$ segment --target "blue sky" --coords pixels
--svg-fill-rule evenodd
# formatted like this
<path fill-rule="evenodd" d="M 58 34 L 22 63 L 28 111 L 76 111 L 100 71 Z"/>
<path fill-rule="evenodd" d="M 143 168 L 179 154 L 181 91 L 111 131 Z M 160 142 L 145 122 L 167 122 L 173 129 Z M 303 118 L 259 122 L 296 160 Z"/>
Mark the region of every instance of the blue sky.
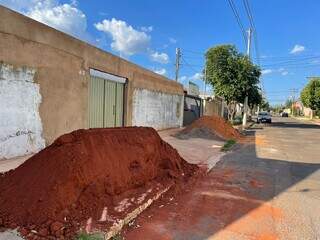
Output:
<path fill-rule="evenodd" d="M 180 46 L 183 58 L 180 74 L 180 82 L 185 84 L 190 80 L 197 83 L 203 91 L 204 84 L 201 80 L 201 71 L 204 64 L 203 53 L 210 47 L 220 44 L 234 44 L 241 52 L 245 52 L 245 45 L 240 31 L 227 0 L 201 0 L 153 1 L 141 0 L 93 1 L 23 0 L 0 0 L 0 4 L 20 12 L 42 22 L 79 38 L 149 69 L 165 75 L 169 78 L 174 79 L 175 48 Z M 262 78 L 265 91 L 269 101 L 274 104 L 284 102 L 290 95 L 289 90 L 293 88 L 301 89 L 307 81 L 306 77 L 320 75 L 320 13 L 320 0 L 270 0 L 266 1 L 258 0 L 249 0 L 257 31 L 260 61 L 263 72 Z M 234 0 L 245 28 L 250 26 L 245 12 L 243 1 Z M 256 62 L 255 47 L 252 51 L 252 58 Z"/>

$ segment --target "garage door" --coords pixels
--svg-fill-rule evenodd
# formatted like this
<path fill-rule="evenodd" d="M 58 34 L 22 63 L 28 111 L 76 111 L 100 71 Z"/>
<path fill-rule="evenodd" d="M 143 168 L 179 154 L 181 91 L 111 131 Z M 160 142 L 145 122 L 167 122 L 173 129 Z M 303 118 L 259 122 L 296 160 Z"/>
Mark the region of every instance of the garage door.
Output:
<path fill-rule="evenodd" d="M 116 127 L 123 126 L 123 108 L 124 90 L 125 78 L 123 78 L 102 72 L 95 70 L 91 69 L 90 72 L 89 99 L 89 128 Z"/>

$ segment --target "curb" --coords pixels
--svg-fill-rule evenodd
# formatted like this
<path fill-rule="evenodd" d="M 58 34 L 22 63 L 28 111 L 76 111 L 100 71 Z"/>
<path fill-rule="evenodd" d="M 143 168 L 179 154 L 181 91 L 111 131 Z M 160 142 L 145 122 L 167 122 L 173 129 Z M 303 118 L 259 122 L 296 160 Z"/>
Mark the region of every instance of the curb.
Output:
<path fill-rule="evenodd" d="M 105 240 L 108 240 L 114 237 L 118 234 L 120 233 L 124 226 L 131 222 L 131 221 L 137 217 L 145 210 L 155 201 L 157 200 L 173 186 L 173 184 L 170 184 L 169 186 L 164 189 L 160 191 L 153 197 L 147 200 L 146 202 L 135 209 L 128 214 L 127 214 L 125 218 L 118 220 L 107 232 L 99 231 L 93 232 L 89 235 L 101 236 L 100 237 Z"/>

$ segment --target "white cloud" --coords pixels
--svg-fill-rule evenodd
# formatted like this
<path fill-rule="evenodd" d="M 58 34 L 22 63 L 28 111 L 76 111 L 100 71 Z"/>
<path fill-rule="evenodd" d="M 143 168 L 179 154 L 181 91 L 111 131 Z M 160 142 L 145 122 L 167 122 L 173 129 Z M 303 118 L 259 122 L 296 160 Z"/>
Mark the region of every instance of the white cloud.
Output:
<path fill-rule="evenodd" d="M 113 18 L 111 20 L 105 19 L 101 22 L 94 24 L 97 30 L 101 31 L 108 34 L 112 37 L 111 48 L 115 51 L 120 52 L 121 55 L 126 56 L 130 56 L 139 53 L 147 53 L 152 61 L 158 62 L 166 65 L 169 61 L 169 56 L 165 53 L 160 53 L 150 48 L 151 36 L 147 33 L 153 30 L 153 26 L 143 27 L 138 30 L 134 28 L 130 25 L 124 21 Z"/>
<path fill-rule="evenodd" d="M 168 44 L 164 44 L 163 47 L 164 49 L 168 48 L 169 45 Z"/>
<path fill-rule="evenodd" d="M 188 84 L 189 81 L 194 81 L 192 82 L 200 80 L 202 81 L 203 79 L 203 74 L 201 73 L 195 73 L 194 75 L 190 76 L 185 76 L 185 75 L 180 77 L 179 80 L 179 82 L 185 85 Z"/>
<path fill-rule="evenodd" d="M 150 54 L 150 59 L 153 61 L 158 62 L 163 64 L 167 64 L 169 61 L 169 57 L 166 53 L 162 53 L 154 52 Z"/>
<path fill-rule="evenodd" d="M 166 75 L 167 72 L 165 68 L 161 68 L 163 69 L 154 70 L 155 73 L 162 75 Z"/>
<path fill-rule="evenodd" d="M 117 51 L 124 55 L 129 56 L 138 53 L 146 52 L 148 50 L 151 38 L 151 37 L 144 32 L 143 31 L 139 31 L 135 29 L 124 21 L 118 20 L 114 18 L 110 20 L 105 19 L 101 22 L 94 24 L 97 30 L 104 32 L 111 35 L 112 39 L 111 48 L 115 51 Z"/>
<path fill-rule="evenodd" d="M 52 27 L 59 30 L 72 35 L 83 39 L 89 37 L 86 31 L 87 27 L 87 20 L 85 14 L 81 10 L 77 8 L 77 1 L 72 0 L 70 3 L 61 4 L 56 0 L 28 0 L 24 1 L 20 0 L 6 0 L 2 1 L 0 0 L 0 4 L 1 4 L 19 12 L 36 20 Z"/>
<path fill-rule="evenodd" d="M 75 36 L 81 37 L 85 34 L 87 26 L 87 22 L 85 14 L 73 5 L 68 4 L 58 5 L 55 6 L 49 2 L 48 0 L 49 4 L 39 2 L 26 14 L 30 17 L 38 21 L 46 24 L 52 27 L 60 30 L 64 32 L 69 33 Z"/>
<path fill-rule="evenodd" d="M 0 0 L 0 4 L 16 11 L 23 13 L 25 13 L 25 11 L 33 7 L 33 5 L 38 1 L 32 0 Z"/>
<path fill-rule="evenodd" d="M 317 60 L 313 60 L 309 63 L 314 64 L 320 63 L 320 60 L 319 60 L 315 59 Z"/>
<path fill-rule="evenodd" d="M 152 32 L 153 30 L 153 26 L 147 26 L 149 27 L 143 26 L 142 25 L 141 30 L 144 32 Z"/>
<path fill-rule="evenodd" d="M 179 79 L 180 82 L 185 82 L 187 80 L 187 76 L 181 76 Z"/>
<path fill-rule="evenodd" d="M 201 73 L 196 73 L 188 79 L 192 80 L 190 81 L 194 80 L 192 81 L 201 80 L 203 79 L 203 74 Z"/>
<path fill-rule="evenodd" d="M 264 75 L 274 73 L 279 73 L 283 76 L 285 76 L 289 74 L 289 72 L 284 68 L 281 68 L 277 69 L 265 69 L 261 71 L 262 75 Z"/>
<path fill-rule="evenodd" d="M 78 0 L 70 0 L 70 3 L 71 5 L 76 7 L 77 5 L 78 7 Z"/>
<path fill-rule="evenodd" d="M 274 71 L 271 69 L 265 69 L 261 71 L 261 74 L 264 75 L 272 73 Z"/>
<path fill-rule="evenodd" d="M 289 72 L 284 69 L 286 68 L 279 68 L 278 71 L 282 76 L 285 76 L 289 74 Z"/>
<path fill-rule="evenodd" d="M 296 44 L 290 52 L 291 54 L 295 54 L 305 51 L 305 47 L 301 45 L 297 44 Z"/>
<path fill-rule="evenodd" d="M 173 38 L 169 38 L 169 42 L 173 44 L 177 43 L 177 40 Z"/>

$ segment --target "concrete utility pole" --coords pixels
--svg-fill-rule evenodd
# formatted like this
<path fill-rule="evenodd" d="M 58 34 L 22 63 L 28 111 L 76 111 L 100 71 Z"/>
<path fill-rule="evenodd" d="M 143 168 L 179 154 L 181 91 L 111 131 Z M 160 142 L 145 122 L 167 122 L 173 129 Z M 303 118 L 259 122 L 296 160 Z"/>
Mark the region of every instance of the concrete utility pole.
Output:
<path fill-rule="evenodd" d="M 206 88 L 207 80 L 207 76 L 206 71 L 207 73 L 206 67 L 205 65 L 203 80 L 204 80 L 204 95 L 206 98 Z"/>
<path fill-rule="evenodd" d="M 176 57 L 175 72 L 175 79 L 178 83 L 179 73 L 180 63 L 181 53 L 180 48 L 176 48 Z"/>
<path fill-rule="evenodd" d="M 295 96 L 297 92 L 298 94 L 298 89 L 292 88 L 294 89 L 290 89 L 291 93 L 292 101 L 291 112 L 292 110 L 292 115 L 294 115 L 294 110 L 295 100 Z"/>
<path fill-rule="evenodd" d="M 244 111 L 242 124 L 244 128 L 245 127 L 247 123 L 247 119 L 248 103 L 248 93 L 246 97 L 245 96 L 244 107 Z M 252 31 L 250 27 L 248 30 L 247 50 L 247 55 L 250 59 L 250 53 L 251 41 L 251 37 Z"/>

